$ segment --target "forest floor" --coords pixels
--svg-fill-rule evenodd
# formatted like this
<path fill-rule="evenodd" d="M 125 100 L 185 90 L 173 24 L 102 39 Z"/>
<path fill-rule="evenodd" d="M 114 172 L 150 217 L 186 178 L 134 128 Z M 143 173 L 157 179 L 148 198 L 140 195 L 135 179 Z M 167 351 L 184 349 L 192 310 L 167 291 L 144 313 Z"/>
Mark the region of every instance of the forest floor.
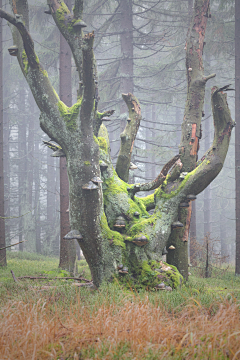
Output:
<path fill-rule="evenodd" d="M 58 259 L 34 254 L 8 252 L 8 267 L 0 270 L 0 360 L 6 359 L 15 360 L 19 359 L 34 360 L 57 359 L 61 360 L 100 359 L 110 360 L 167 359 L 240 359 L 240 278 L 234 276 L 234 270 L 220 271 L 208 280 L 192 275 L 187 284 L 180 289 L 169 292 L 164 291 L 154 292 L 136 292 L 122 289 L 119 284 L 103 284 L 101 288 L 96 290 L 76 286 L 76 280 L 58 280 L 53 278 L 70 276 L 67 272 L 58 270 Z M 78 262 L 78 272 L 86 279 L 90 279 L 90 273 L 85 261 Z M 44 276 L 50 279 L 22 279 L 14 282 L 10 269 L 17 278 L 24 276 Z"/>

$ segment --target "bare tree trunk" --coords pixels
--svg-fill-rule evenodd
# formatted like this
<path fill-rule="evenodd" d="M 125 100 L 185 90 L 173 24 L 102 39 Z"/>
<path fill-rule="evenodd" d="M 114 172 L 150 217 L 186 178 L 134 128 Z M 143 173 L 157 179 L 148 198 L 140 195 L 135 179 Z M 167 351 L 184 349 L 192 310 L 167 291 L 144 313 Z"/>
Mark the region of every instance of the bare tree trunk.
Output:
<path fill-rule="evenodd" d="M 19 84 L 19 112 L 18 135 L 18 157 L 19 157 L 18 161 L 19 191 L 19 241 L 24 240 L 24 221 L 23 217 L 26 209 L 25 207 L 26 201 L 26 186 L 27 178 L 26 180 L 27 168 L 27 158 L 26 160 L 27 153 L 27 149 L 26 126 L 26 109 L 25 102 L 26 102 L 24 85 L 23 85 L 22 80 Z M 19 251 L 23 251 L 24 247 L 24 243 L 19 243 Z"/>
<path fill-rule="evenodd" d="M 34 239 L 35 233 L 35 228 L 33 210 L 33 179 L 34 157 L 34 122 L 36 115 L 34 111 L 36 107 L 31 93 L 26 96 L 26 101 L 28 101 L 28 109 L 34 110 L 32 112 L 28 111 L 30 115 L 25 117 L 28 123 L 26 129 L 26 131 L 28 126 L 28 132 L 26 148 L 27 149 L 26 154 L 25 163 L 26 173 L 24 174 L 25 180 L 25 186 L 24 193 L 25 195 L 23 199 L 22 208 L 24 214 L 23 219 L 23 231 L 24 237 L 26 241 L 25 246 L 26 250 L 33 252 L 35 251 L 35 243 Z"/>
<path fill-rule="evenodd" d="M 62 238 L 70 231 L 69 214 L 69 184 L 67 172 L 67 165 L 65 157 L 60 157 L 60 225 L 61 229 L 60 242 L 60 260 L 59 267 L 73 272 L 75 264 L 76 258 L 76 248 L 74 240 L 67 241 Z M 60 99 L 69 107 L 71 107 L 72 103 L 71 71 L 71 50 L 67 42 L 64 37 L 60 33 Z M 70 1 L 66 2 L 66 4 L 69 5 Z"/>
<path fill-rule="evenodd" d="M 39 151 L 39 141 L 37 137 L 35 139 L 35 147 L 34 152 L 35 156 L 34 177 L 35 188 L 34 207 L 35 228 L 35 236 L 36 252 L 38 253 L 42 253 L 41 234 L 40 213 L 40 177 L 39 164 L 40 160 Z"/>
<path fill-rule="evenodd" d="M 196 258 L 196 244 L 195 246 L 197 236 L 196 219 L 196 203 L 195 201 L 191 203 L 192 209 L 191 217 L 190 230 L 190 242 L 189 246 L 190 258 L 190 262 L 193 266 L 195 264 Z"/>
<path fill-rule="evenodd" d="M 236 122 L 235 135 L 235 175 L 236 197 L 236 263 L 235 274 L 240 276 L 240 123 L 239 119 L 240 109 L 240 0 L 235 0 L 235 90 L 236 88 L 235 97 L 235 118 Z"/>
<path fill-rule="evenodd" d="M 121 51 L 122 58 L 120 66 L 121 78 L 121 83 L 120 88 L 122 93 L 133 93 L 133 89 L 134 85 L 133 80 L 133 31 L 132 4 L 132 0 L 121 0 L 119 10 L 121 14 L 120 27 Z M 121 113 L 125 113 L 127 110 L 126 105 L 123 100 L 121 104 L 121 110 L 120 108 Z M 126 123 L 125 121 L 121 121 L 121 131 L 123 131 L 125 127 Z"/>
<path fill-rule="evenodd" d="M 1 218 L 5 216 L 4 207 L 4 180 L 3 157 L 4 152 L 3 137 L 4 128 L 3 119 L 3 65 L 3 59 L 2 36 L 2 20 L 1 18 L 0 24 L 0 248 L 2 248 L 6 246 L 5 235 L 5 223 L 4 219 Z M 6 254 L 6 249 L 2 250 L 0 250 L 0 266 L 5 266 L 7 265 Z M 0 0 L 0 9 L 2 6 L 2 0 Z"/>
<path fill-rule="evenodd" d="M 210 124 L 211 110 L 210 97 L 211 97 L 210 93 L 210 89 L 209 87 L 206 91 L 207 95 L 206 97 L 205 112 L 205 117 L 206 119 L 204 123 L 204 144 L 205 148 L 204 151 L 206 152 L 208 149 L 211 143 L 211 133 Z M 204 236 L 210 235 L 211 231 L 211 209 L 210 190 L 210 186 L 208 186 L 204 191 Z"/>
<path fill-rule="evenodd" d="M 5 199 L 4 205 L 5 211 L 5 216 L 8 218 L 10 217 L 10 158 L 9 153 L 10 149 L 9 142 L 10 133 L 9 124 L 9 119 L 7 111 L 4 115 L 4 179 L 5 187 L 4 191 Z M 6 245 L 10 245 L 10 219 L 5 219 L 5 231 Z"/>
<path fill-rule="evenodd" d="M 221 257 L 225 263 L 229 261 L 228 255 L 229 257 L 227 238 L 226 224 L 227 225 L 225 214 L 226 214 L 225 209 L 223 204 L 221 204 L 220 217 L 219 219 L 220 223 L 220 235 L 221 253 Z"/>

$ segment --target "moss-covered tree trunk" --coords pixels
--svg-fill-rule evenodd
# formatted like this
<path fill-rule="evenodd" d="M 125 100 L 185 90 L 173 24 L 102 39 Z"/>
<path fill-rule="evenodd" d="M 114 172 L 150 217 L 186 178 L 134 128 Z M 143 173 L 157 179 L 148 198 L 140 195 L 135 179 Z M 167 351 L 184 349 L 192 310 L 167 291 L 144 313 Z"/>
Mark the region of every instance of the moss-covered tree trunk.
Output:
<path fill-rule="evenodd" d="M 128 184 L 119 177 L 112 164 L 107 130 L 102 123 L 104 117 L 111 115 L 112 111 L 101 113 L 97 112 L 97 77 L 93 48 L 94 34 L 90 33 L 83 36 L 82 29 L 85 25 L 82 20 L 82 1 L 76 0 L 72 14 L 63 1 L 49 0 L 49 11 L 58 27 L 70 46 L 78 71 L 79 79 L 79 95 L 77 103 L 69 107 L 61 101 L 49 81 L 47 74 L 35 54 L 33 41 L 20 15 L 27 12 L 27 7 L 16 12 L 14 17 L 0 9 L 0 16 L 8 20 L 16 28 L 13 32 L 15 43 L 18 49 L 18 61 L 39 107 L 41 111 L 40 127 L 57 143 L 55 147 L 59 153 L 66 156 L 69 182 L 70 216 L 71 230 L 65 238 L 70 240 L 77 239 L 91 270 L 94 285 L 99 286 L 103 280 L 110 280 L 114 275 L 130 281 L 139 282 L 147 286 L 156 286 L 164 276 L 162 272 L 166 272 L 175 287 L 178 283 L 176 269 L 161 263 L 163 249 L 170 242 L 169 237 L 179 225 L 179 211 L 190 197 L 199 193 L 215 178 L 222 168 L 228 148 L 233 123 L 223 89 L 212 88 L 212 101 L 215 131 L 214 143 L 196 167 L 196 155 L 200 130 L 201 108 L 203 103 L 205 83 L 208 79 L 203 76 L 201 60 L 197 55 L 199 51 L 195 48 L 198 42 L 202 50 L 202 37 L 197 36 L 202 30 L 203 9 L 208 14 L 207 0 L 196 0 L 193 21 L 194 37 L 190 36 L 187 43 L 187 50 L 192 69 L 189 73 L 189 88 L 182 135 L 181 152 L 167 163 L 155 180 L 144 184 Z M 141 119 L 141 110 L 139 101 L 129 92 L 123 96 L 130 112 L 126 127 L 121 137 L 121 148 L 120 155 L 124 153 L 126 162 L 120 161 L 127 180 L 132 149 L 137 130 Z M 137 197 L 137 192 L 155 190 L 154 194 L 141 198 Z M 148 213 L 149 209 L 154 209 L 153 216 Z M 15 10 L 19 4 L 14 2 Z M 170 251 L 179 251 L 173 247 Z"/>
<path fill-rule="evenodd" d="M 192 18 L 188 32 L 185 48 L 186 54 L 187 94 L 187 97 L 182 125 L 182 133 L 180 147 L 181 160 L 183 165 L 182 172 L 189 172 L 195 169 L 197 161 L 197 157 L 199 146 L 199 142 L 202 135 L 201 120 L 204 115 L 203 107 L 204 103 L 205 89 L 206 82 L 216 75 L 204 76 L 203 59 L 203 49 L 205 44 L 204 39 L 208 17 L 210 16 L 210 0 L 204 0 L 200 1 L 195 1 L 194 9 L 191 9 L 191 1 L 189 1 L 189 13 L 192 12 Z M 190 228 L 189 223 L 191 218 L 192 206 L 189 206 L 187 211 L 180 209 L 178 214 L 185 229 L 177 229 L 173 231 L 169 240 L 175 244 L 176 249 L 174 254 L 170 251 L 167 256 L 167 260 L 170 264 L 174 264 L 178 268 L 185 279 L 188 279 L 188 242 Z"/>

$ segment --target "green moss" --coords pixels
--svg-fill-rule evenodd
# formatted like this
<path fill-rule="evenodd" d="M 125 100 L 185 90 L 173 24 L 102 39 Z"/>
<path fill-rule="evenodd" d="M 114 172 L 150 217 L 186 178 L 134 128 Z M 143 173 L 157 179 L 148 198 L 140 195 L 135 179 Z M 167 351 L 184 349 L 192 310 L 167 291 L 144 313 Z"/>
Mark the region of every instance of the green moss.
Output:
<path fill-rule="evenodd" d="M 43 76 L 48 77 L 48 74 L 46 70 L 40 69 L 41 73 L 42 71 Z"/>
<path fill-rule="evenodd" d="M 93 134 L 93 138 L 97 145 L 98 144 L 99 146 L 99 143 L 98 138 L 94 135 Z"/>
<path fill-rule="evenodd" d="M 154 194 L 151 194 L 147 196 L 140 199 L 142 204 L 146 207 L 144 208 L 147 208 L 152 204 L 154 203 Z"/>
<path fill-rule="evenodd" d="M 147 217 L 149 217 L 149 215 L 146 209 L 146 207 L 143 201 L 142 202 L 142 198 L 139 198 L 135 196 L 134 199 L 134 201 L 138 206 L 141 210 L 142 214 L 142 216 Z"/>
<path fill-rule="evenodd" d="M 125 245 L 124 240 L 121 234 L 117 232 L 110 229 L 108 225 L 106 216 L 104 213 L 101 218 L 101 229 L 104 236 L 105 237 L 111 242 L 113 242 L 114 245 L 119 246 L 125 249 L 126 246 Z"/>
<path fill-rule="evenodd" d="M 108 151 L 108 148 L 106 139 L 102 137 L 98 137 L 98 139 L 99 147 L 106 152 Z"/>
<path fill-rule="evenodd" d="M 56 12 L 56 17 L 58 22 L 60 26 L 63 25 L 61 26 L 65 25 L 65 15 L 69 14 L 70 13 L 68 8 L 64 2 L 61 2 L 59 7 Z"/>
<path fill-rule="evenodd" d="M 168 179 L 170 175 L 167 176 L 164 182 L 154 193 L 156 197 L 160 197 L 165 199 L 169 199 L 177 195 L 184 187 L 187 181 L 196 169 L 186 175 L 184 179 L 180 184 L 177 189 L 170 192 L 171 193 L 166 193 L 165 194 L 164 189 L 167 184 Z"/>
<path fill-rule="evenodd" d="M 114 169 L 114 175 L 110 178 L 106 179 L 104 182 L 106 186 L 106 188 L 104 191 L 104 195 L 106 196 L 110 194 L 113 195 L 124 192 L 128 195 L 127 186 L 128 188 L 128 184 L 123 181 L 119 178 L 118 178 L 116 173 Z"/>
<path fill-rule="evenodd" d="M 68 107 L 61 101 L 58 102 L 58 107 L 61 114 L 66 124 L 67 129 L 71 131 L 75 131 L 76 129 L 76 122 L 79 111 L 81 105 L 82 99 L 80 98 L 72 107 Z"/>
<path fill-rule="evenodd" d="M 23 50 L 22 55 L 22 60 L 24 68 L 24 71 L 27 75 L 28 73 L 29 65 L 27 57 L 25 50 Z"/>
<path fill-rule="evenodd" d="M 35 59 L 38 64 L 40 64 L 40 62 L 38 56 L 36 55 Z"/>
<path fill-rule="evenodd" d="M 101 120 L 102 117 L 104 117 L 104 113 L 101 113 L 97 111 L 96 114 L 96 118 L 99 120 Z"/>
<path fill-rule="evenodd" d="M 180 184 L 177 189 L 170 192 L 171 193 L 166 193 L 165 194 L 164 189 L 167 184 L 170 174 L 168 174 L 163 184 L 157 189 L 156 188 L 155 195 L 156 197 L 160 197 L 165 199 L 169 199 L 179 194 L 179 192 L 183 189 L 190 177 L 194 175 L 199 169 L 201 167 L 207 162 L 207 165 L 209 160 L 206 160 L 206 159 L 196 167 L 193 171 L 188 173 Z"/>
<path fill-rule="evenodd" d="M 140 264 L 137 265 L 136 262 L 132 264 L 128 261 L 126 265 L 129 267 L 129 273 L 127 276 L 123 276 L 119 275 L 119 281 L 124 284 L 128 288 L 133 288 L 137 290 L 141 290 L 142 289 L 147 290 L 160 291 L 155 289 L 157 285 L 163 282 L 167 286 L 171 286 L 172 289 L 176 289 L 183 283 L 183 278 L 176 268 L 171 265 L 153 260 L 149 261 L 144 261 Z M 171 268 L 171 270 L 164 271 L 164 267 L 162 267 L 162 263 L 166 266 Z M 161 272 L 158 271 L 161 270 Z"/>
<path fill-rule="evenodd" d="M 153 226 L 155 225 L 157 220 L 157 216 L 155 214 L 147 218 L 143 218 L 140 220 L 129 229 L 129 234 L 132 238 L 133 237 L 141 233 L 141 234 L 146 236 L 147 237 L 148 237 L 147 232 L 147 227 L 149 226 Z M 144 233 L 145 231 L 146 233 L 146 234 Z"/>
<path fill-rule="evenodd" d="M 60 100 L 58 95 L 55 89 L 52 87 L 54 93 L 58 100 L 59 101 Z"/>
<path fill-rule="evenodd" d="M 84 161 L 84 163 L 86 166 L 90 166 L 91 165 L 90 161 Z"/>

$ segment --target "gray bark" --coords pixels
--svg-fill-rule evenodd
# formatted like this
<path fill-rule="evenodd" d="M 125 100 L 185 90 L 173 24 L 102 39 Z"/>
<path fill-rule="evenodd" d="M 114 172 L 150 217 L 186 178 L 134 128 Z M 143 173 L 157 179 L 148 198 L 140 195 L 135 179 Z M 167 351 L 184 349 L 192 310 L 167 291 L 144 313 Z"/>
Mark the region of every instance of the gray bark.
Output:
<path fill-rule="evenodd" d="M 235 117 L 236 121 L 235 138 L 235 175 L 236 197 L 236 263 L 235 274 L 240 276 L 240 184 L 240 124 L 239 120 L 240 108 L 240 2 L 237 0 L 235 0 L 235 90 L 236 88 L 235 97 Z"/>

